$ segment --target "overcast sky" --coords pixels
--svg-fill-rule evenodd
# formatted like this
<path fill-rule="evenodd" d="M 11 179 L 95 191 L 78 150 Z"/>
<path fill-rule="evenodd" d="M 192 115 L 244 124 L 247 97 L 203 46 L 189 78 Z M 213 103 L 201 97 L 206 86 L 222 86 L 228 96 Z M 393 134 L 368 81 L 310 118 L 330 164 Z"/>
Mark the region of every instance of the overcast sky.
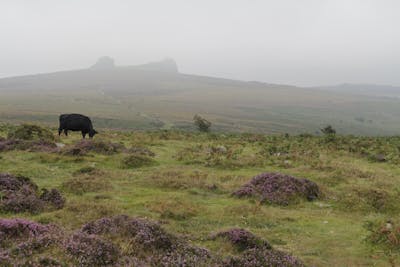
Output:
<path fill-rule="evenodd" d="M 400 85 L 400 1 L 396 0 L 164 0 L 62 0 L 0 0 L 0 77 L 82 68 L 92 65 L 98 57 L 106 55 L 113 57 L 118 65 L 134 65 L 169 57 L 176 59 L 181 72 L 246 80 L 258 80 L 267 82 L 300 85 L 322 85 L 344 83 L 370 83 Z"/>

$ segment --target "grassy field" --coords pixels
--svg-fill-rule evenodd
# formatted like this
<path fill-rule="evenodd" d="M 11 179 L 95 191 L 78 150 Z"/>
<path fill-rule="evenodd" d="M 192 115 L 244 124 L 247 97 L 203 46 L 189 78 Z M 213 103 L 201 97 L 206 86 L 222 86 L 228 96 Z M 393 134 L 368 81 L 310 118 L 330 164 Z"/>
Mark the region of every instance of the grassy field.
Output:
<path fill-rule="evenodd" d="M 58 151 L 34 152 L 22 151 L 18 149 L 0 152 L 0 172 L 30 177 L 40 188 L 58 188 L 66 199 L 64 208 L 37 214 L 4 212 L 0 213 L 1 218 L 24 218 L 42 223 L 55 223 L 68 232 L 73 232 L 89 221 L 118 214 L 154 219 L 160 222 L 167 231 L 186 238 L 192 244 L 207 248 L 217 256 L 233 253 L 228 246 L 209 240 L 210 234 L 233 227 L 244 228 L 266 240 L 275 248 L 289 253 L 300 259 L 308 266 L 400 266 L 400 245 L 398 235 L 400 184 L 400 138 L 394 137 L 307 136 L 236 134 L 205 134 L 170 131 L 137 132 L 104 131 L 94 139 L 107 144 L 115 141 L 129 150 L 112 153 L 103 153 L 92 151 L 83 155 L 70 155 L 64 152 L 79 143 L 80 135 L 56 138 L 56 142 L 67 145 Z M 301 200 L 284 206 L 259 202 L 257 198 L 237 198 L 230 195 L 254 176 L 265 172 L 277 172 L 308 179 L 316 183 L 322 192 L 319 198 L 314 201 Z M 146 148 L 156 154 L 142 165 L 126 161 L 130 154 L 129 148 Z M 379 231 L 388 221 L 395 231 Z M 14 126 L 3 126 L 1 136 L 6 137 L 8 131 Z M 223 147 L 220 153 L 209 153 L 219 147 Z"/>

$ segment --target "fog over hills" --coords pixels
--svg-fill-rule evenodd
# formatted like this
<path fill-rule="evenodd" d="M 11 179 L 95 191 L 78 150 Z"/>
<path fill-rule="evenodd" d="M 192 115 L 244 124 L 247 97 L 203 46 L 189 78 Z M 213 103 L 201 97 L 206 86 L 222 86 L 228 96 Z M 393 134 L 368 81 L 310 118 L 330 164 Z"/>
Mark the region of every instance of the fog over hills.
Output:
<path fill-rule="evenodd" d="M 0 119 L 7 121 L 37 121 L 56 125 L 58 114 L 69 112 L 83 113 L 92 116 L 100 127 L 131 129 L 145 129 L 168 128 L 193 129 L 192 122 L 193 115 L 199 113 L 213 121 L 213 130 L 288 133 L 316 132 L 321 127 L 327 124 L 333 124 L 340 132 L 348 134 L 366 134 L 370 135 L 393 134 L 400 132 L 400 111 L 398 107 L 400 103 L 397 97 L 387 97 L 373 93 L 380 90 L 378 86 L 344 85 L 336 87 L 314 88 L 304 88 L 287 85 L 278 85 L 254 81 L 250 82 L 179 73 L 177 62 L 170 58 L 137 66 L 118 66 L 111 57 L 101 57 L 95 64 L 83 69 L 6 78 L 0 79 Z M 395 96 L 396 87 L 385 87 L 387 92 L 391 92 L 390 96 Z"/>
<path fill-rule="evenodd" d="M 342 84 L 334 86 L 328 86 L 316 87 L 317 89 L 321 89 L 330 91 L 335 92 L 349 93 L 367 95 L 375 96 L 396 97 L 400 97 L 400 87 L 388 85 L 366 84 L 351 84 L 345 83 L 347 84 Z"/>

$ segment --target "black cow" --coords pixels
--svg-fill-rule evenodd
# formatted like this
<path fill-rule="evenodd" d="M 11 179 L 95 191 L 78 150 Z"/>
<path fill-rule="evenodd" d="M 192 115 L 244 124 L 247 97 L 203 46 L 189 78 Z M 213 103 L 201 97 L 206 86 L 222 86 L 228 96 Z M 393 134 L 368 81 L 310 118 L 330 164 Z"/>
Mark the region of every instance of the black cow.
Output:
<path fill-rule="evenodd" d="M 91 139 L 98 132 L 93 129 L 92 123 L 89 117 L 79 114 L 62 114 L 59 118 L 59 127 L 58 132 L 60 136 L 62 131 L 64 131 L 65 135 L 68 136 L 68 131 L 81 131 L 83 139 L 84 138 L 85 138 L 87 133 Z"/>

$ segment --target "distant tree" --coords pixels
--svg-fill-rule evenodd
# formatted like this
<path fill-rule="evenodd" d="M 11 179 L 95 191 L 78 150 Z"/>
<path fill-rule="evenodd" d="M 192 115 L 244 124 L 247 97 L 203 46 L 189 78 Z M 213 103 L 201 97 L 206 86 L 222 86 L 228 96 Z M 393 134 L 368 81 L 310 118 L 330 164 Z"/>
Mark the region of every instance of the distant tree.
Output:
<path fill-rule="evenodd" d="M 204 118 L 197 114 L 193 118 L 195 126 L 197 127 L 199 131 L 204 132 L 209 132 L 211 126 L 211 122 L 210 122 Z"/>
<path fill-rule="evenodd" d="M 321 129 L 321 132 L 325 135 L 334 135 L 336 134 L 336 130 L 330 125 L 327 125 L 327 126 Z"/>

